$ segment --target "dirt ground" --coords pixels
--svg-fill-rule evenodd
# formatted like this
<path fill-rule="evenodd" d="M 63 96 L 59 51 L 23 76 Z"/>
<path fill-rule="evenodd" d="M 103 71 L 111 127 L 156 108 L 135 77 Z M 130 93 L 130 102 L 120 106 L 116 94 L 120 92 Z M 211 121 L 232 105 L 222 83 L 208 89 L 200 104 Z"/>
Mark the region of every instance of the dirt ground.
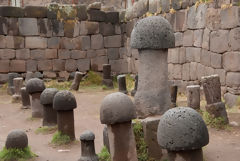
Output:
<path fill-rule="evenodd" d="M 29 144 L 33 152 L 39 156 L 34 160 L 39 161 L 74 161 L 78 160 L 81 154 L 80 147 L 80 143 L 81 142 L 77 141 L 70 145 L 64 146 L 55 147 L 52 145 L 50 143 L 53 134 L 36 134 L 35 132 L 38 127 L 41 127 L 42 121 L 41 119 L 31 119 L 31 109 L 24 110 L 20 109 L 21 105 L 19 104 L 11 104 L 11 96 L 8 96 L 5 92 L 1 92 L 0 95 L 0 148 L 3 148 L 7 135 L 11 130 L 16 129 L 22 129 L 26 131 L 29 139 Z M 85 130 L 90 130 L 94 132 L 96 137 L 95 142 L 96 153 L 100 152 L 101 148 L 103 145 L 102 136 L 103 126 L 100 122 L 99 115 L 99 109 L 102 101 L 105 96 L 114 91 L 82 91 L 78 92 L 73 92 L 77 100 L 78 108 L 74 110 L 75 124 L 75 134 L 78 141 L 81 133 Z M 210 142 L 207 146 L 203 148 L 205 161 L 239 161 L 240 155 L 240 113 L 229 113 L 230 122 L 235 121 L 239 125 L 235 127 L 231 127 L 227 130 L 218 130 L 209 128 Z"/>

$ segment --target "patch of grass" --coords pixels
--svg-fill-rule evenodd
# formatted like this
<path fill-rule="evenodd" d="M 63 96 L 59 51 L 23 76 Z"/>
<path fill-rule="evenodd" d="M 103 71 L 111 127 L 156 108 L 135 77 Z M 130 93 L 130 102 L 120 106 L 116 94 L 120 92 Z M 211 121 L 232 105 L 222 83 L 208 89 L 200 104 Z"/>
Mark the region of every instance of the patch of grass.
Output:
<path fill-rule="evenodd" d="M 134 77 L 133 79 L 130 74 L 126 74 L 126 86 L 128 91 L 130 91 L 134 89 L 135 83 Z M 117 76 L 114 76 L 113 78 L 113 82 L 114 88 L 118 88 Z"/>
<path fill-rule="evenodd" d="M 148 154 L 148 148 L 144 140 L 144 136 L 143 129 L 142 125 L 140 121 L 136 120 L 135 125 L 134 123 L 133 129 L 135 137 L 136 143 L 137 152 L 138 160 L 141 161 L 154 161 L 154 159 L 150 158 Z"/>
<path fill-rule="evenodd" d="M 66 81 L 64 82 L 59 82 L 56 80 L 52 80 L 50 81 L 45 83 L 47 89 L 48 88 L 55 88 L 59 90 L 69 90 L 71 86 L 71 82 Z"/>
<path fill-rule="evenodd" d="M 8 86 L 8 83 L 5 83 L 5 85 L 4 83 L 0 89 L 3 90 L 7 90 Z"/>
<path fill-rule="evenodd" d="M 98 155 L 99 159 L 99 161 L 111 161 L 111 158 L 110 153 L 109 153 L 107 148 L 105 147 L 107 146 L 104 146 L 101 151 Z"/>
<path fill-rule="evenodd" d="M 40 118 L 36 118 L 30 117 L 25 120 L 30 121 L 36 121 L 42 119 Z"/>
<path fill-rule="evenodd" d="M 91 71 L 90 70 L 87 74 L 87 76 L 81 81 L 80 86 L 101 86 L 102 84 L 102 77 L 99 73 Z"/>
<path fill-rule="evenodd" d="M 31 151 L 30 147 L 29 146 L 23 149 L 17 149 L 13 148 L 11 149 L 7 149 L 5 146 L 0 153 L 0 160 L 3 161 L 10 161 L 14 160 L 23 161 L 27 160 L 31 158 L 37 157 L 37 155 L 32 152 Z"/>
<path fill-rule="evenodd" d="M 38 127 L 40 128 L 36 129 L 35 133 L 37 134 L 41 134 L 39 133 L 44 134 L 49 134 L 53 133 L 57 130 L 57 126 L 50 127 L 48 126 L 44 126 L 42 127 Z"/>
<path fill-rule="evenodd" d="M 212 116 L 206 111 L 201 111 L 204 122 L 205 120 L 206 125 L 212 127 L 212 128 L 221 129 L 227 129 L 228 127 L 229 126 L 225 123 L 225 119 L 223 117 L 219 117 L 215 118 Z"/>
<path fill-rule="evenodd" d="M 55 144 L 56 145 L 64 145 L 70 143 L 71 141 L 70 137 L 67 135 L 65 135 L 58 131 L 59 132 L 56 132 L 53 136 L 51 143 Z"/>

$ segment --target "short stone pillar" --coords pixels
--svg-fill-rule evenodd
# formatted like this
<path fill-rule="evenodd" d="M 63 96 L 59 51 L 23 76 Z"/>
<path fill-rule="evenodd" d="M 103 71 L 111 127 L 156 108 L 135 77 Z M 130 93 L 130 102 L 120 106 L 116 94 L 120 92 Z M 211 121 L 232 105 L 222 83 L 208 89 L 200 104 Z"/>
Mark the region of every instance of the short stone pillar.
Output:
<path fill-rule="evenodd" d="M 30 98 L 32 111 L 32 117 L 35 118 L 42 118 L 43 116 L 43 107 L 41 103 L 40 102 L 40 96 L 42 92 L 45 88 L 45 86 L 43 80 L 37 78 L 33 78 L 29 80 L 26 85 L 26 89 L 29 94 L 30 94 Z"/>
<path fill-rule="evenodd" d="M 9 95 L 13 95 L 15 92 L 14 86 L 13 79 L 18 77 L 21 76 L 17 73 L 8 73 L 8 85 L 7 92 Z"/>
<path fill-rule="evenodd" d="M 53 126 L 57 125 L 57 111 L 53 109 L 53 101 L 55 94 L 59 91 L 55 88 L 47 88 L 41 93 L 40 97 L 40 101 L 43 106 L 43 126 Z"/>
<path fill-rule="evenodd" d="M 168 66 L 167 62 L 168 52 L 168 48 L 175 47 L 175 39 L 173 30 L 171 26 L 167 20 L 160 16 L 151 16 L 138 21 L 133 30 L 131 34 L 131 47 L 139 50 L 139 62 L 138 77 L 139 75 L 138 89 L 135 96 L 135 103 L 137 111 L 138 118 L 145 118 L 152 115 L 157 115 L 162 114 L 170 108 L 170 95 L 168 83 Z"/>
<path fill-rule="evenodd" d="M 77 106 L 76 100 L 74 95 L 70 92 L 66 90 L 62 90 L 64 91 L 60 91 L 54 96 L 53 103 L 53 109 L 57 111 L 57 119 L 58 131 L 61 132 L 61 133 L 69 136 L 71 140 L 75 140 L 75 136 L 74 119 L 74 115 L 73 108 L 74 110 Z"/>
<path fill-rule="evenodd" d="M 134 88 L 131 92 L 131 96 L 135 96 L 136 92 L 137 92 L 138 82 L 138 75 L 135 76 L 134 84 Z"/>
<path fill-rule="evenodd" d="M 124 75 L 118 75 L 117 78 L 118 84 L 119 92 L 121 92 L 125 94 L 127 94 L 128 93 L 126 85 L 126 76 Z"/>
<path fill-rule="evenodd" d="M 22 109 L 26 109 L 30 108 L 30 98 L 28 92 L 26 91 L 26 87 L 22 87 L 21 90 L 22 105 Z"/>
<path fill-rule="evenodd" d="M 83 76 L 83 73 L 81 72 L 76 72 L 74 78 L 73 82 L 70 88 L 70 90 L 73 90 L 78 91 L 79 90 L 79 86 Z"/>
<path fill-rule="evenodd" d="M 8 149 L 23 149 L 27 147 L 28 145 L 28 138 L 26 134 L 23 130 L 15 129 L 17 130 L 12 130 L 8 135 L 5 143 L 5 147 Z"/>
<path fill-rule="evenodd" d="M 157 135 L 159 144 L 163 149 L 167 149 L 168 153 L 168 161 L 203 161 L 202 147 L 209 143 L 209 136 L 207 127 L 201 116 L 198 112 L 191 108 L 187 107 L 176 107 L 165 112 L 160 121 L 158 126 L 158 130 Z"/>
<path fill-rule="evenodd" d="M 186 87 L 187 95 L 187 106 L 192 108 L 196 110 L 200 110 L 200 86 L 198 85 L 190 85 L 192 86 L 188 86 Z"/>
<path fill-rule="evenodd" d="M 210 113 L 210 115 L 216 118 L 216 117 L 220 117 L 224 118 L 226 124 L 228 124 L 228 118 L 226 110 L 225 105 L 221 100 L 221 88 L 220 77 L 217 75 L 212 75 L 210 76 L 202 77 L 201 80 L 207 104 L 206 106 L 206 110 Z"/>
<path fill-rule="evenodd" d="M 94 133 L 93 133 L 90 131 L 85 131 L 85 132 L 81 134 L 80 138 L 81 144 L 81 156 L 79 160 L 77 161 L 98 161 L 98 157 L 95 152 L 95 148 L 94 141 L 95 137 Z"/>
<path fill-rule="evenodd" d="M 109 64 L 103 64 L 103 77 L 102 84 L 109 88 L 113 88 L 113 83 L 111 73 L 111 65 Z"/>
<path fill-rule="evenodd" d="M 13 80 L 14 88 L 15 92 L 14 90 L 14 95 L 12 97 L 12 101 L 13 103 L 17 103 L 21 102 L 21 89 L 23 85 L 23 78 L 17 77 L 19 78 L 14 78 Z"/>
<path fill-rule="evenodd" d="M 177 106 L 176 102 L 177 102 L 178 86 L 174 85 L 171 85 L 170 87 L 171 101 L 171 105 L 172 103 L 171 107 L 176 107 Z"/>
<path fill-rule="evenodd" d="M 100 109 L 100 119 L 102 124 L 107 124 L 108 133 L 110 150 L 111 158 L 112 161 L 137 161 L 136 145 L 134 136 L 132 128 L 131 121 L 132 119 L 136 118 L 135 109 L 134 105 L 130 98 L 126 95 L 120 92 L 116 92 L 108 95 L 104 98 Z"/>

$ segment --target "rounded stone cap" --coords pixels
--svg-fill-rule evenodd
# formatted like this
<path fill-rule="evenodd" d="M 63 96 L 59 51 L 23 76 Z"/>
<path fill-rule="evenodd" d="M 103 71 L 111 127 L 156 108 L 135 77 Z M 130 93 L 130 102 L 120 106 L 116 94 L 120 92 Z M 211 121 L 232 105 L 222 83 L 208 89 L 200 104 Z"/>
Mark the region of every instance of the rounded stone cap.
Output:
<path fill-rule="evenodd" d="M 141 49 L 165 49 L 175 47 L 175 38 L 173 30 L 170 24 L 167 20 L 160 16 L 151 16 L 138 21 L 134 27 L 132 32 L 131 35 L 131 43 L 130 43 L 132 48 Z"/>
<path fill-rule="evenodd" d="M 53 101 L 55 94 L 59 91 L 55 88 L 47 88 L 41 93 L 40 97 L 40 101 L 42 105 L 54 104 L 53 103 Z"/>
<path fill-rule="evenodd" d="M 55 96 L 54 95 L 53 104 L 53 109 L 61 111 L 65 111 L 72 110 L 77 107 L 77 105 L 75 97 L 71 92 L 66 90 L 62 90 L 62 91 L 57 92 Z"/>
<path fill-rule="evenodd" d="M 81 134 L 80 139 L 82 141 L 91 141 L 95 139 L 95 134 L 93 132 L 86 130 L 88 131 L 85 131 Z"/>
<path fill-rule="evenodd" d="M 116 92 L 108 95 L 104 98 L 102 104 L 100 108 L 100 119 L 102 124 L 108 124 L 108 125 L 125 122 L 130 121 L 136 117 L 135 107 L 131 99 L 126 95 L 120 92 Z"/>
<path fill-rule="evenodd" d="M 188 150 L 201 149 L 201 148 L 209 143 L 209 137 L 208 130 L 201 116 L 198 112 L 191 108 L 187 107 L 178 107 L 169 110 L 164 113 L 159 122 L 157 135 L 158 143 L 162 148 L 172 151 Z"/>
<path fill-rule="evenodd" d="M 5 145 L 7 149 L 14 148 L 20 149 L 20 148 L 22 149 L 27 147 L 28 145 L 28 138 L 26 134 L 23 130 L 15 129 L 17 130 L 13 130 L 8 134 L 7 139 Z"/>
<path fill-rule="evenodd" d="M 26 85 L 26 89 L 29 94 L 31 94 L 41 92 L 45 89 L 45 86 L 43 80 L 37 78 L 33 78 L 29 80 L 28 80 Z"/>

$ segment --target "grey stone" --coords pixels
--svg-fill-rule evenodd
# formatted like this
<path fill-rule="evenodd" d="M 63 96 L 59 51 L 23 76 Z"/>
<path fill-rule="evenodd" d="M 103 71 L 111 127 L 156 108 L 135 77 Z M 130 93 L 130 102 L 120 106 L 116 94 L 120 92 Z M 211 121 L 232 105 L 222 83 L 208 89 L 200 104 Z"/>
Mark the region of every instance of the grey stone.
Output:
<path fill-rule="evenodd" d="M 158 0 L 149 0 L 149 7 L 148 11 L 151 13 L 156 13 L 157 11 L 157 6 Z"/>
<path fill-rule="evenodd" d="M 35 18 L 19 18 L 19 31 L 20 35 L 27 36 L 32 36 L 39 35 L 38 26 L 37 19 Z"/>
<path fill-rule="evenodd" d="M 202 40 L 202 48 L 205 49 L 209 50 L 210 38 L 210 31 L 207 27 L 206 29 L 205 27 Z"/>
<path fill-rule="evenodd" d="M 211 67 L 216 68 L 222 68 L 222 55 L 220 54 L 212 53 L 211 51 Z"/>
<path fill-rule="evenodd" d="M 45 37 L 52 37 L 53 31 L 52 32 L 52 27 L 50 21 L 46 18 L 42 18 L 44 19 L 38 19 L 38 27 L 40 28 L 38 28 L 40 36 Z"/>
<path fill-rule="evenodd" d="M 127 9 L 126 12 L 125 18 L 128 20 L 132 20 L 133 18 L 137 18 L 142 16 L 146 13 L 148 12 L 148 4 L 149 6 L 148 0 L 147 1 L 145 0 L 142 0 L 138 1 L 139 2 L 133 4 L 133 6 Z"/>
<path fill-rule="evenodd" d="M 133 30 L 131 36 L 131 46 L 132 48 L 143 49 L 164 49 L 168 48 L 175 47 L 175 39 L 174 34 L 172 28 L 166 19 L 163 18 L 159 16 L 154 16 L 146 18 L 145 18 L 139 21 L 138 21 Z"/>
<path fill-rule="evenodd" d="M 92 35 L 91 38 L 91 49 L 103 49 L 104 47 L 104 45 L 103 36 L 100 34 L 96 35 Z"/>
<path fill-rule="evenodd" d="M 87 141 L 91 141 L 95 139 L 95 136 L 93 132 L 86 130 L 88 131 L 85 131 L 81 134 L 80 139 L 80 140 Z"/>
<path fill-rule="evenodd" d="M 52 69 L 52 61 L 50 60 L 40 60 L 42 61 L 38 61 L 38 71 L 51 71 Z"/>
<path fill-rule="evenodd" d="M 11 49 L 0 49 L 0 59 L 5 60 L 14 59 L 15 57 L 15 50 Z"/>
<path fill-rule="evenodd" d="M 226 71 L 223 69 L 215 69 L 214 73 L 218 75 L 219 75 L 220 79 L 220 82 L 223 87 L 226 83 Z"/>
<path fill-rule="evenodd" d="M 119 75 L 118 74 L 117 79 L 118 84 L 119 92 L 126 94 L 128 93 L 126 85 L 126 75 Z"/>
<path fill-rule="evenodd" d="M 122 36 L 120 35 L 115 35 L 113 36 L 108 36 L 104 37 L 104 47 L 109 48 L 121 47 L 122 45 Z"/>
<path fill-rule="evenodd" d="M 24 17 L 24 12 L 23 8 L 10 6 L 1 6 L 0 9 L 0 16 L 3 17 L 18 17 L 16 18 L 20 17 Z"/>
<path fill-rule="evenodd" d="M 239 52 L 240 48 L 240 44 L 239 46 L 240 42 L 240 27 L 237 28 L 233 29 L 232 29 L 229 34 L 229 43 L 232 50 L 238 50 Z"/>
<path fill-rule="evenodd" d="M 3 73 L 8 73 L 10 70 L 10 61 L 8 60 L 0 60 L 0 72 Z"/>
<path fill-rule="evenodd" d="M 100 2 L 96 2 L 89 4 L 87 8 L 88 9 L 92 9 L 101 10 L 102 3 Z"/>
<path fill-rule="evenodd" d="M 7 18 L 3 17 L 0 17 L 0 34 L 3 35 L 7 35 L 8 31 L 8 25 Z"/>
<path fill-rule="evenodd" d="M 74 79 L 70 88 L 70 90 L 73 90 L 78 91 L 79 90 L 79 86 L 83 76 L 83 73 L 79 72 L 75 72 Z"/>
<path fill-rule="evenodd" d="M 102 71 L 103 69 L 103 64 L 107 64 L 108 63 L 108 59 L 107 56 L 99 56 L 97 57 L 96 57 L 92 59 L 91 60 L 91 69 L 94 71 Z"/>
<path fill-rule="evenodd" d="M 57 19 L 57 15 L 59 8 L 58 4 L 56 3 L 51 3 L 50 5 L 49 3 L 48 12 L 47 10 L 47 15 L 48 19 Z"/>
<path fill-rule="evenodd" d="M 179 64 L 175 64 L 173 67 L 173 78 L 178 80 L 182 79 L 182 65 Z"/>
<path fill-rule="evenodd" d="M 63 60 L 69 59 L 71 55 L 71 51 L 69 50 L 61 49 L 63 50 L 59 50 L 58 53 L 58 58 L 61 59 L 65 59 Z"/>
<path fill-rule="evenodd" d="M 53 99 L 55 95 L 58 91 L 56 88 L 47 88 L 41 93 L 40 98 L 40 100 L 41 104 L 45 105 L 49 105 L 51 104 L 52 106 L 53 102 Z"/>
<path fill-rule="evenodd" d="M 84 72 L 89 70 L 90 68 L 90 60 L 88 59 L 78 59 L 77 62 L 78 71 Z"/>
<path fill-rule="evenodd" d="M 203 65 L 207 66 L 211 66 L 211 52 L 207 50 L 203 49 L 201 53 L 200 59 L 200 63 Z"/>
<path fill-rule="evenodd" d="M 115 28 L 113 24 L 109 23 L 101 22 L 99 25 L 99 32 L 104 36 L 111 36 L 115 34 Z"/>
<path fill-rule="evenodd" d="M 119 12 L 115 12 L 114 11 L 110 12 L 106 12 L 106 21 L 105 22 L 114 24 L 119 23 Z"/>
<path fill-rule="evenodd" d="M 16 36 L 6 36 L 6 48 L 11 48 L 15 49 L 24 48 L 24 37 Z"/>
<path fill-rule="evenodd" d="M 99 33 L 99 24 L 100 23 L 96 22 L 82 21 L 80 25 L 80 35 L 88 35 L 95 34 Z"/>
<path fill-rule="evenodd" d="M 81 59 L 86 58 L 87 52 L 85 51 L 76 50 L 72 50 L 71 53 L 71 58 L 74 59 Z"/>
<path fill-rule="evenodd" d="M 19 35 L 19 27 L 18 18 L 8 18 L 8 35 Z M 4 23 L 1 24 L 4 26 Z M 0 20 L 1 22 L 1 17 Z M 1 30 L 0 32 L 1 34 Z"/>
<path fill-rule="evenodd" d="M 117 73 L 118 74 L 124 73 L 128 73 L 128 64 L 127 60 L 123 59 L 119 59 L 117 60 L 109 60 L 109 64 L 111 64 L 112 70 L 112 71 Z"/>
<path fill-rule="evenodd" d="M 26 87 L 22 87 L 21 90 L 22 105 L 22 108 L 25 109 L 30 108 L 30 99 L 29 95 L 26 90 Z"/>
<path fill-rule="evenodd" d="M 76 8 L 77 12 L 77 16 L 80 22 L 81 21 L 87 20 L 88 16 L 87 18 L 87 6 L 84 4 L 79 4 L 81 5 L 77 5 Z"/>
<path fill-rule="evenodd" d="M 239 96 L 237 95 L 231 94 L 233 93 L 227 92 L 229 93 L 225 93 L 224 96 L 225 103 L 227 106 L 227 107 L 231 108 L 237 105 L 238 105 L 239 101 Z"/>
<path fill-rule="evenodd" d="M 56 74 L 55 72 L 47 71 L 43 71 L 43 77 L 46 78 L 55 79 L 57 75 Z"/>
<path fill-rule="evenodd" d="M 192 30 L 188 30 L 184 32 L 183 35 L 183 46 L 193 46 L 194 40 L 194 32 Z"/>
<path fill-rule="evenodd" d="M 177 33 L 174 33 L 175 37 L 175 46 L 178 47 L 183 45 L 183 33 L 179 32 L 175 32 Z"/>
<path fill-rule="evenodd" d="M 219 31 L 215 31 L 211 32 L 210 37 L 210 50 L 217 53 L 222 53 L 228 51 L 229 47 L 228 42 L 229 44 L 229 31 L 227 30 L 217 30 Z"/>
<path fill-rule="evenodd" d="M 224 54 L 223 55 L 223 68 L 227 71 L 240 71 L 239 63 L 240 59 L 240 52 L 236 51 L 234 53 L 234 51 L 232 52 L 227 52 Z"/>
<path fill-rule="evenodd" d="M 223 121 L 224 124 L 228 124 L 229 122 L 225 106 L 225 103 L 222 102 L 219 102 L 215 103 L 206 105 L 206 107 L 205 107 L 207 112 L 215 118 L 219 118 L 220 117 L 224 119 L 224 123 Z"/>
<path fill-rule="evenodd" d="M 211 30 L 218 30 L 220 29 L 221 25 L 220 13 L 221 9 L 209 8 L 208 7 L 206 14 L 206 27 Z"/>
<path fill-rule="evenodd" d="M 181 1 L 177 0 L 172 0 L 171 3 L 172 1 L 171 5 L 173 9 L 177 10 L 181 9 Z"/>
<path fill-rule="evenodd" d="M 10 63 L 10 71 L 13 72 L 26 72 L 26 61 L 24 60 L 11 60 Z"/>
<path fill-rule="evenodd" d="M 22 130 L 16 129 L 17 130 L 13 130 L 8 134 L 5 145 L 7 149 L 23 149 L 27 147 L 28 145 L 28 138 L 26 133 Z"/>
<path fill-rule="evenodd" d="M 108 47 L 107 52 L 108 59 L 113 60 L 115 60 L 119 59 L 119 48 L 109 48 Z"/>
<path fill-rule="evenodd" d="M 187 106 L 192 108 L 196 110 L 200 110 L 200 86 L 198 85 L 190 85 L 192 86 L 187 86 Z"/>
<path fill-rule="evenodd" d="M 0 83 L 3 84 L 7 82 L 8 80 L 8 74 L 0 74 Z"/>
<path fill-rule="evenodd" d="M 65 63 L 65 70 L 69 72 L 72 72 L 77 70 L 76 60 L 72 59 L 67 59 Z"/>
<path fill-rule="evenodd" d="M 169 12 L 170 8 L 170 0 L 160 0 L 162 9 L 162 12 Z"/>
<path fill-rule="evenodd" d="M 220 13 L 221 19 L 221 28 L 224 29 L 234 28 L 238 26 L 240 22 L 239 21 L 240 16 L 239 7 L 237 6 L 233 6 L 225 9 L 222 9 Z"/>
<path fill-rule="evenodd" d="M 24 9 L 25 17 L 32 18 L 46 18 L 47 16 L 47 9 L 46 7 L 38 6 L 26 6 Z"/>
<path fill-rule="evenodd" d="M 182 71 L 182 80 L 190 80 L 190 63 L 186 63 L 184 64 L 183 64 L 182 69 L 183 73 Z"/>
<path fill-rule="evenodd" d="M 226 85 L 230 87 L 235 87 L 240 85 L 240 73 L 236 72 L 227 72 L 226 79 Z"/>
<path fill-rule="evenodd" d="M 122 123 L 125 122 L 130 121 L 135 118 L 136 118 L 135 109 L 134 105 L 130 98 L 126 95 L 122 93 L 118 92 L 107 95 L 103 100 L 100 109 L 100 119 L 102 124 L 106 124 L 110 125 L 118 123 Z"/>
<path fill-rule="evenodd" d="M 52 38 L 48 38 L 47 42 L 48 46 L 48 48 L 53 49 L 51 48 L 55 49 L 59 49 L 60 39 L 59 37 L 50 37 Z"/>
<path fill-rule="evenodd" d="M 27 60 L 26 65 L 26 70 L 29 71 L 33 72 L 37 71 L 37 61 L 35 60 Z"/>
<path fill-rule="evenodd" d="M 45 59 L 54 59 L 58 58 L 58 53 L 57 49 L 46 49 L 45 52 L 45 57 L 44 55 Z"/>
<path fill-rule="evenodd" d="M 42 48 L 43 49 L 47 48 L 47 38 L 39 37 L 26 37 L 25 40 L 25 48 L 37 49 L 38 47 L 38 49 Z"/>
<path fill-rule="evenodd" d="M 206 19 L 205 14 L 207 11 L 207 4 L 200 4 L 197 8 L 196 10 L 195 6 L 190 7 L 189 11 L 188 12 L 187 27 L 190 29 L 197 29 L 204 28 L 206 24 Z"/>
<path fill-rule="evenodd" d="M 104 22 L 106 19 L 106 13 L 102 11 L 93 9 L 89 9 L 88 11 L 87 9 L 88 20 L 91 21 Z"/>
<path fill-rule="evenodd" d="M 65 111 L 72 110 L 76 108 L 77 108 L 77 103 L 75 97 L 71 92 L 66 90 L 62 90 L 62 91 L 57 92 L 54 97 L 53 102 L 53 109 L 57 110 L 57 111 L 61 110 L 59 111 Z"/>
<path fill-rule="evenodd" d="M 199 64 L 195 62 L 191 62 L 190 65 L 190 80 L 197 80 L 198 79 L 197 74 L 198 74 L 197 71 L 197 64 Z"/>
<path fill-rule="evenodd" d="M 30 50 L 28 49 L 18 49 L 20 50 L 16 50 L 16 59 L 25 60 L 31 59 L 30 58 Z"/>
<path fill-rule="evenodd" d="M 46 50 L 41 49 L 37 49 L 35 50 L 30 50 L 30 58 L 34 60 L 43 60 L 44 59 L 45 51 Z"/>
<path fill-rule="evenodd" d="M 173 151 L 187 150 L 200 149 L 209 143 L 209 137 L 208 130 L 200 114 L 196 111 L 188 107 L 178 107 L 169 110 L 162 116 L 158 126 L 158 133 L 157 131 L 158 142 L 161 147 L 168 150 Z"/>
<path fill-rule="evenodd" d="M 97 55 L 97 53 L 93 50 L 88 50 L 87 53 L 87 58 L 95 58 Z"/>
<path fill-rule="evenodd" d="M 45 86 L 43 80 L 42 80 L 38 78 L 33 78 L 29 80 L 28 80 L 26 85 L 26 89 L 29 94 L 40 93 L 45 89 Z"/>
<path fill-rule="evenodd" d="M 50 22 L 49 23 L 51 24 L 53 33 L 53 36 L 64 36 L 64 26 L 63 22 L 60 21 L 56 19 L 50 19 Z"/>
<path fill-rule="evenodd" d="M 195 30 L 194 32 L 193 41 L 193 45 L 197 47 L 202 47 L 203 32 L 203 30 Z"/>

